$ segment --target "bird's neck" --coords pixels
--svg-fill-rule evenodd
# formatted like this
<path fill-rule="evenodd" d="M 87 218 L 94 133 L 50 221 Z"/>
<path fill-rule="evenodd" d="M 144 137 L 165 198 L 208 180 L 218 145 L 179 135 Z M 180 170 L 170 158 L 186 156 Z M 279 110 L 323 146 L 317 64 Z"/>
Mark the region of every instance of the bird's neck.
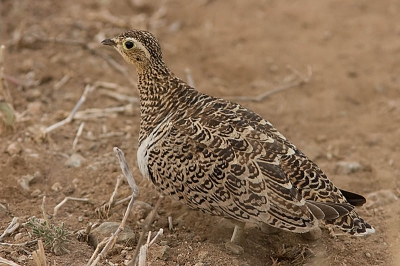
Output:
<path fill-rule="evenodd" d="M 138 73 L 138 87 L 140 98 L 140 110 L 141 116 L 139 138 L 139 144 L 156 128 L 158 124 L 162 122 L 168 115 L 175 112 L 185 104 L 185 99 L 188 94 L 198 93 L 194 89 L 188 86 L 185 82 L 174 76 L 174 74 L 165 67 L 161 73 L 160 73 L 159 69 L 152 69 L 142 73 Z"/>

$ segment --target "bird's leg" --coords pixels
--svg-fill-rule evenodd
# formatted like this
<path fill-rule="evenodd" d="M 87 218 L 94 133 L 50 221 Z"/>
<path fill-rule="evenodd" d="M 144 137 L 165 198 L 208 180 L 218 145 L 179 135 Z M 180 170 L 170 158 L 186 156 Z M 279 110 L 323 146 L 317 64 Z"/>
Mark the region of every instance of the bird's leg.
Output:
<path fill-rule="evenodd" d="M 234 222 L 235 226 L 231 239 L 231 242 L 235 244 L 240 245 L 242 244 L 245 238 L 245 233 L 244 229 L 245 225 L 245 222 L 242 222 L 236 221 Z"/>
<path fill-rule="evenodd" d="M 281 229 L 271 226 L 265 223 L 261 223 L 260 228 L 263 233 L 270 234 L 270 235 L 273 234 L 278 234 L 281 230 Z"/>
<path fill-rule="evenodd" d="M 231 252 L 237 255 L 239 255 L 244 253 L 244 248 L 240 245 L 244 242 L 245 236 L 245 232 L 244 230 L 245 222 L 233 221 L 235 225 L 234 231 L 232 235 L 231 240 L 225 243 L 225 247 Z"/>

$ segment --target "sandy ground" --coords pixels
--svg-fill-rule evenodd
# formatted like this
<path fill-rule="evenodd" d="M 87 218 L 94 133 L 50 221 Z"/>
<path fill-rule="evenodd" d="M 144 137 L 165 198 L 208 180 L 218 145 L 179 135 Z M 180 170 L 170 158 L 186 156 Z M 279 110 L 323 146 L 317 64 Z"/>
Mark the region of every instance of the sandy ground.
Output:
<path fill-rule="evenodd" d="M 135 71 L 113 50 L 100 44 L 101 40 L 132 28 L 147 29 L 156 34 L 161 42 L 166 62 L 176 74 L 186 80 L 188 68 L 198 90 L 220 97 L 255 96 L 298 81 L 311 67 L 312 73 L 309 82 L 270 96 L 259 102 L 246 100 L 240 102 L 268 119 L 289 139 L 314 160 L 339 187 L 365 195 L 369 203 L 357 211 L 376 228 L 376 234 L 363 238 L 344 236 L 331 236 L 325 227 L 321 239 L 313 242 L 293 234 L 264 235 L 256 226 L 248 225 L 243 255 L 235 255 L 225 249 L 224 243 L 229 240 L 234 225 L 227 220 L 193 211 L 168 199 L 164 200 L 152 229 L 164 228 L 164 239 L 150 248 L 147 265 L 400 265 L 400 176 L 400 2 L 395 0 L 365 1 L 257 1 L 190 1 L 176 0 L 154 1 L 93 1 L 55 1 L 1 0 L 0 43 L 5 45 L 4 72 L 11 98 L 2 97 L 12 104 L 19 115 L 13 130 L 3 130 L 0 140 L 0 234 L 4 231 L 14 216 L 23 224 L 31 216 L 42 217 L 40 206 L 45 194 L 47 214 L 52 214 L 54 207 L 67 196 L 89 198 L 91 203 L 69 202 L 61 208 L 56 216 L 50 216 L 50 222 L 57 225 L 63 222 L 71 233 L 84 228 L 90 223 L 121 220 L 126 204 L 113 208 L 108 219 L 99 220 L 94 209 L 108 201 L 121 170 L 111 148 L 118 146 L 124 151 L 140 189 L 139 200 L 154 205 L 158 195 L 148 180 L 143 180 L 136 166 L 136 154 L 139 123 L 138 104 L 108 97 L 104 91 L 112 91 L 135 97 L 137 92 L 133 84 L 136 79 Z M 90 94 L 80 110 L 125 106 L 124 111 L 93 118 L 79 118 L 43 136 L 41 130 L 65 118 L 80 98 L 86 84 L 94 85 L 97 81 L 119 84 L 117 89 L 99 88 Z M 46 255 L 50 265 L 85 265 L 94 250 L 73 235 L 69 248 L 70 254 L 56 256 L 47 250 Z M 23 265 L 34 265 L 30 254 L 37 246 L 13 247 L 0 245 L 0 256 Z M 135 246 L 121 245 L 116 247 L 106 259 L 114 264 L 108 264 L 103 260 L 101 265 L 123 265 Z M 12 244 L 31 240 L 29 228 L 23 226 L 2 240 Z M 79 154 L 85 159 L 80 167 L 67 167 L 65 163 L 72 154 Z M 350 173 L 337 166 L 341 162 L 356 162 L 359 167 Z M 125 182 L 118 191 L 118 199 L 128 196 L 131 188 Z M 75 150 L 72 146 L 79 124 L 86 122 Z M 136 233 L 141 230 L 135 218 L 127 223 Z M 168 230 L 167 216 L 173 217 L 174 229 Z M 104 59 L 111 58 L 121 66 L 119 70 Z M 20 185 L 28 176 L 35 177 L 27 186 Z"/>

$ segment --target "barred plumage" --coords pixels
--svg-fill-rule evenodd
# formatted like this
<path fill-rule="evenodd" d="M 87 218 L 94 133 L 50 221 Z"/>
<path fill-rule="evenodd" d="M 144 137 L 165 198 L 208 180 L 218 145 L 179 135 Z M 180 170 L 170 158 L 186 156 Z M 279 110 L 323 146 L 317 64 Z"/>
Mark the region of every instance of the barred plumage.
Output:
<path fill-rule="evenodd" d="M 139 170 L 163 193 L 192 207 L 211 214 L 223 216 L 242 222 L 264 223 L 280 229 L 301 233 L 307 232 L 318 226 L 320 219 L 353 235 L 363 235 L 374 232 L 373 228 L 354 212 L 354 205 L 360 205 L 366 201 L 363 197 L 353 193 L 339 190 L 326 176 L 318 166 L 309 159 L 267 121 L 257 114 L 238 104 L 200 93 L 173 74 L 163 61 L 160 46 L 156 38 L 150 32 L 135 30 L 123 33 L 112 39 L 106 39 L 101 43 L 112 46 L 129 62 L 137 67 L 141 117 L 138 156 Z"/>

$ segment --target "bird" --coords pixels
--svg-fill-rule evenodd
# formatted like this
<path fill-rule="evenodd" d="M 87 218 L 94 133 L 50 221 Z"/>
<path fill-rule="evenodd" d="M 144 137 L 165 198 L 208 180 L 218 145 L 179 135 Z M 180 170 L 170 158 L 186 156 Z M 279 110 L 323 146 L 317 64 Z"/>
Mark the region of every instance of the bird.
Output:
<path fill-rule="evenodd" d="M 306 233 L 317 229 L 323 223 L 339 229 L 348 235 L 361 236 L 374 233 L 375 229 L 357 214 L 354 207 L 363 205 L 367 200 L 362 196 L 336 187 L 319 167 L 275 128 L 271 123 L 258 114 L 237 103 L 203 93 L 190 86 L 172 72 L 164 61 L 160 44 L 156 37 L 150 32 L 142 30 L 128 30 L 115 37 L 103 40 L 102 44 L 111 46 L 130 64 L 135 66 L 138 79 L 137 85 L 140 101 L 140 126 L 137 155 L 138 166 L 141 174 L 152 182 L 159 192 L 202 212 L 230 219 L 237 222 L 231 242 L 242 237 L 234 234 L 242 231 L 244 224 L 248 223 L 259 224 L 296 233 Z"/>

